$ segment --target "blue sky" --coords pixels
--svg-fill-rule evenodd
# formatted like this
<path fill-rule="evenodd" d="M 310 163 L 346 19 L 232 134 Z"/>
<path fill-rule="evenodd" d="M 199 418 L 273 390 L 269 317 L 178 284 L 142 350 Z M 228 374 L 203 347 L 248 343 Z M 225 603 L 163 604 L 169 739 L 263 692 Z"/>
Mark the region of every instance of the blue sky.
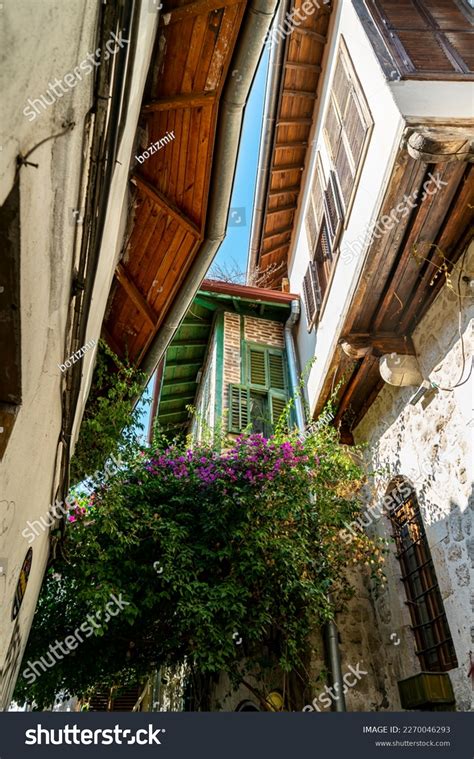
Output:
<path fill-rule="evenodd" d="M 267 69 L 268 65 L 269 51 L 265 49 L 259 64 L 246 107 L 237 164 L 226 237 L 219 250 L 215 260 L 219 264 L 235 261 L 240 271 L 246 273 L 252 213 L 261 131 Z"/>

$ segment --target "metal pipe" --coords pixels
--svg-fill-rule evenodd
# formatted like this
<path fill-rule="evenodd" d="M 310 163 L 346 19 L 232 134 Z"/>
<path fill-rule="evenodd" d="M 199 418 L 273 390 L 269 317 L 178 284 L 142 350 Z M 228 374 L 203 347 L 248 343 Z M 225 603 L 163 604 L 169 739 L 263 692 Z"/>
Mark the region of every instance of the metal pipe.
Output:
<path fill-rule="evenodd" d="M 290 379 L 291 388 L 294 400 L 297 425 L 300 431 L 305 430 L 305 417 L 303 404 L 299 387 L 299 376 L 298 363 L 293 333 L 293 328 L 300 316 L 300 301 L 296 299 L 291 301 L 291 310 L 290 315 L 284 326 L 284 336 Z"/>
<path fill-rule="evenodd" d="M 143 360 L 141 368 L 149 377 L 153 373 L 185 315 L 220 245 L 225 237 L 244 113 L 250 90 L 262 52 L 263 43 L 275 12 L 277 0 L 252 0 L 246 12 L 237 47 L 229 69 L 233 72 L 238 72 L 239 76 L 228 76 L 219 108 L 219 116 L 210 186 L 215 190 L 210 194 L 205 237 L 197 254 L 174 301 L 172 310 L 168 313 L 153 340 Z"/>
<path fill-rule="evenodd" d="M 305 428 L 305 417 L 301 394 L 295 392 L 298 384 L 299 369 L 293 333 L 293 328 L 299 319 L 300 311 L 300 305 L 299 300 L 292 300 L 291 305 L 291 313 L 284 327 L 285 344 L 289 370 L 290 381 L 295 398 L 295 409 L 298 429 L 303 432 Z M 330 675 L 331 685 L 335 693 L 334 701 L 336 712 L 346 712 L 346 707 L 344 693 L 344 684 L 342 674 L 341 661 L 338 638 L 338 631 L 334 620 L 330 620 L 325 627 L 325 645 Z M 330 593 L 329 601 L 333 603 L 333 598 Z M 315 504 L 314 498 L 310 497 L 311 503 Z"/>
<path fill-rule="evenodd" d="M 334 700 L 336 712 L 347 712 L 344 693 L 344 684 L 343 680 L 337 627 L 333 619 L 326 623 L 326 648 L 332 686 L 336 694 Z M 330 594 L 329 598 L 332 602 L 332 597 Z"/>
<path fill-rule="evenodd" d="M 276 117 L 278 106 L 283 64 L 286 46 L 279 40 L 274 42 L 271 48 L 265 95 L 264 111 L 262 123 L 262 136 L 259 153 L 254 203 L 250 239 L 249 255 L 247 267 L 247 283 L 251 283 L 253 273 L 257 264 L 257 256 L 260 248 L 267 193 L 273 148 Z M 279 10 L 274 23 L 275 28 L 282 25 L 292 0 L 280 0 Z"/>

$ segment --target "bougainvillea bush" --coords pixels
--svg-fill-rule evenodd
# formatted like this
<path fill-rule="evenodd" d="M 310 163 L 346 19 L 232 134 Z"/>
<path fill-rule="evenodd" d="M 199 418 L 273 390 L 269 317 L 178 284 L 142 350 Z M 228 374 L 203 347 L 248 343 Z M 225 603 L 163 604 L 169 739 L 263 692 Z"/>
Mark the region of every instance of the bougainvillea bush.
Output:
<path fill-rule="evenodd" d="M 350 594 L 346 567 L 357 563 L 380 575 L 380 550 L 362 535 L 348 545 L 338 537 L 341 528 L 356 517 L 360 509 L 357 495 L 363 475 L 346 449 L 339 444 L 337 430 L 324 424 L 304 436 L 283 430 L 268 439 L 257 433 L 239 437 L 220 447 L 170 442 L 159 436 L 152 446 L 135 451 L 127 464 L 93 494 L 66 531 L 62 556 L 49 571 L 42 592 L 24 662 L 40 658 L 53 640 L 63 640 L 106 603 L 112 593 L 128 602 L 121 614 L 102 624 L 76 649 L 30 685 L 20 678 L 16 698 L 35 699 L 38 707 L 50 703 L 59 691 L 82 696 L 95 686 L 134 682 L 157 668 L 187 663 L 199 674 L 227 672 L 237 683 L 243 657 L 249 666 L 262 664 L 262 652 L 270 651 L 284 673 L 299 667 L 311 632 L 332 615 L 328 592 L 340 602 Z M 236 630 L 242 643 L 236 646 Z"/>

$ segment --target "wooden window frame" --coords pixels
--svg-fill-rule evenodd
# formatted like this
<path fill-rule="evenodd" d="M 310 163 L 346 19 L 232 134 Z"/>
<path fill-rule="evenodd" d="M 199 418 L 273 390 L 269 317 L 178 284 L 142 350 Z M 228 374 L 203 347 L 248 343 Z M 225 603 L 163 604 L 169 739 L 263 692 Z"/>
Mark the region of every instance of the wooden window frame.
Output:
<path fill-rule="evenodd" d="M 266 401 L 269 417 L 267 428 L 272 427 L 275 422 L 273 415 L 272 399 L 276 398 L 287 403 L 289 399 L 289 383 L 284 349 L 271 346 L 264 344 L 242 340 L 242 353 L 245 357 L 245 365 L 242 366 L 241 383 L 229 383 L 229 390 L 228 395 L 229 401 L 228 424 L 229 433 L 239 434 L 246 425 L 239 428 L 233 425 L 232 414 L 232 403 L 234 388 L 239 394 L 246 393 L 247 398 L 248 418 L 247 425 L 250 421 L 251 395 L 260 394 Z M 251 368 L 250 351 L 258 352 L 264 354 L 265 370 L 265 385 L 251 383 Z M 282 360 L 284 389 L 276 388 L 271 385 L 270 362 L 270 355 L 278 355 Z M 241 425 L 241 414 L 239 410 L 239 422 Z"/>
<path fill-rule="evenodd" d="M 412 624 L 411 628 L 416 642 L 416 654 L 419 659 L 422 671 L 443 672 L 456 668 L 458 663 L 442 598 L 440 592 L 435 570 L 415 490 L 410 486 L 411 493 L 390 512 L 389 516 L 397 549 L 397 558 L 399 562 Z"/>

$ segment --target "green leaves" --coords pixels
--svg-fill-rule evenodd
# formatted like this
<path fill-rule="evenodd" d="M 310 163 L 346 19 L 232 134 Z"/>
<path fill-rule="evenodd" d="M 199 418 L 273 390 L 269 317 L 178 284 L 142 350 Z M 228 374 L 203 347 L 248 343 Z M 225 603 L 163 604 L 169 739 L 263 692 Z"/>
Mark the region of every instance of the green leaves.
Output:
<path fill-rule="evenodd" d="M 344 521 L 353 519 L 359 507 L 356 495 L 363 475 L 338 441 L 336 430 L 324 424 L 301 440 L 295 433 L 281 430 L 268 440 L 259 435 L 239 436 L 219 452 L 210 444 L 189 448 L 178 442 L 167 442 L 161 434 L 150 448 L 130 444 L 128 463 L 95 492 L 83 518 L 67 528 L 63 559 L 53 569 L 61 574 L 60 582 L 47 575 L 24 660 L 44 654 L 53 636 L 60 638 L 82 623 L 92 608 L 101 608 L 111 593 L 122 593 L 128 604 L 120 615 L 101 626 L 100 631 L 31 686 L 20 679 L 16 696 L 34 698 L 39 706 L 48 704 L 60 688 L 79 696 L 102 684 L 135 681 L 160 666 L 190 665 L 197 674 L 226 671 L 234 682 L 243 669 L 255 672 L 261 665 L 273 669 L 277 663 L 286 671 L 301 668 L 310 634 L 330 616 L 329 590 L 342 599 L 351 592 L 345 568 L 356 559 L 364 563 L 373 546 L 365 539 L 347 545 L 337 537 Z M 234 632 L 243 641 L 236 646 Z"/>

